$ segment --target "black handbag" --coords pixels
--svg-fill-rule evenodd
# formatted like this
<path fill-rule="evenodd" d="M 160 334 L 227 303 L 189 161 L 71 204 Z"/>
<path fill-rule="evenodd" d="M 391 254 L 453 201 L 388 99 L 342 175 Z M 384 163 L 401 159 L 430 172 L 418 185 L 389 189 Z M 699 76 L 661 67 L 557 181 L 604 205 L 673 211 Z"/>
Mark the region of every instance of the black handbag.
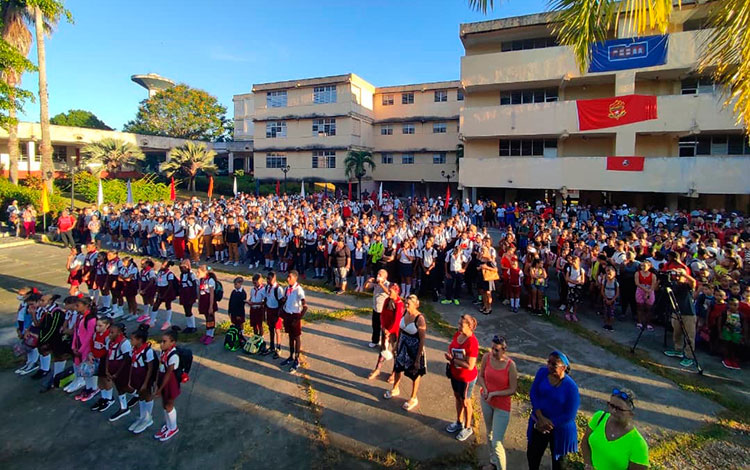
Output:
<path fill-rule="evenodd" d="M 446 363 L 446 368 L 445 373 L 447 378 L 452 379 L 453 379 L 451 369 L 451 365 L 450 363 Z"/>

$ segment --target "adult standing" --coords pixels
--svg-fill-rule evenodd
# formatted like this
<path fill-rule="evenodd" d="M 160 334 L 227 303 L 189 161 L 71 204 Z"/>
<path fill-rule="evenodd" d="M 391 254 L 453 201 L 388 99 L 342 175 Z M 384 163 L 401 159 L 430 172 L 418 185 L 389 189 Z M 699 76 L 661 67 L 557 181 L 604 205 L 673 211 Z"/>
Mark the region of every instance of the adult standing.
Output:
<path fill-rule="evenodd" d="M 409 411 L 418 405 L 417 395 L 421 376 L 426 374 L 425 340 L 426 336 L 426 320 L 418 309 L 420 304 L 416 295 L 410 295 L 406 300 L 406 312 L 400 323 L 400 333 L 394 365 L 394 383 L 392 389 L 385 392 L 384 399 L 390 399 L 400 394 L 399 384 L 404 374 L 413 381 L 412 393 L 409 400 L 402 405 L 403 410 Z"/>
<path fill-rule="evenodd" d="M 71 216 L 70 212 L 67 208 L 62 211 L 62 215 L 58 218 L 57 225 L 58 232 L 65 247 L 75 250 L 75 242 L 73 236 L 73 228 L 75 225 L 76 220 Z"/>
<path fill-rule="evenodd" d="M 674 348 L 671 350 L 667 350 L 663 353 L 670 357 L 678 357 L 682 358 L 680 365 L 687 368 L 691 367 L 695 364 L 693 352 L 695 347 L 696 319 L 693 299 L 696 280 L 687 273 L 686 269 L 677 267 L 674 271 L 676 277 L 673 290 L 679 311 L 680 317 L 672 314 L 671 323 L 673 330 L 673 336 Z M 680 322 L 684 324 L 686 336 L 683 332 Z"/>
<path fill-rule="evenodd" d="M 193 263 L 199 263 L 201 252 L 201 243 L 203 235 L 203 228 L 201 224 L 197 223 L 194 215 L 190 215 L 188 218 L 187 231 L 187 245 L 190 256 Z"/>
<path fill-rule="evenodd" d="M 36 232 L 36 220 L 37 214 L 35 208 L 30 203 L 23 212 L 22 215 L 23 227 L 24 225 L 25 238 L 30 238 L 34 236 Z"/>
<path fill-rule="evenodd" d="M 387 360 L 391 359 L 396 348 L 401 319 L 403 317 L 405 306 L 400 296 L 400 288 L 398 284 L 392 283 L 389 287 L 389 296 L 383 305 L 381 316 L 380 324 L 382 331 L 380 342 L 380 350 L 375 369 L 369 374 L 368 379 L 371 380 L 379 376 L 383 363 Z M 394 379 L 394 375 L 392 372 L 387 382 L 392 383 Z"/>
<path fill-rule="evenodd" d="M 506 470 L 506 455 L 503 443 L 504 436 L 509 422 L 511 407 L 511 398 L 517 391 L 517 369 L 515 363 L 507 354 L 507 343 L 504 337 L 495 336 L 492 341 L 492 348 L 490 353 L 483 356 L 479 372 L 478 379 L 481 389 L 481 399 L 480 403 L 486 426 L 491 453 L 490 462 L 483 470 Z"/>
<path fill-rule="evenodd" d="M 477 363 L 479 348 L 478 340 L 474 334 L 477 324 L 476 318 L 466 314 L 460 317 L 458 330 L 454 335 L 445 356 L 449 363 L 446 370 L 449 374 L 454 395 L 457 415 L 456 421 L 446 426 L 446 431 L 450 433 L 458 432 L 456 439 L 460 441 L 464 441 L 473 434 L 471 424 L 473 408 L 472 395 L 478 376 Z"/>
<path fill-rule="evenodd" d="M 346 291 L 347 277 L 348 272 L 351 265 L 351 252 L 347 246 L 346 246 L 343 238 L 339 238 L 334 247 L 329 258 L 329 267 L 333 271 L 336 289 L 335 294 L 339 295 L 344 293 Z"/>
<path fill-rule="evenodd" d="M 588 426 L 581 442 L 581 451 L 586 470 L 645 470 L 649 467 L 648 446 L 645 440 L 636 428 L 633 422 L 635 406 L 635 395 L 630 389 L 614 388 L 607 404 L 609 412 L 600 410 L 595 413 L 589 421 Z"/>
<path fill-rule="evenodd" d="M 379 345 L 381 336 L 381 315 L 384 304 L 389 296 L 389 288 L 391 283 L 387 279 L 388 274 L 386 269 L 379 269 L 375 278 L 369 278 L 364 285 L 365 290 L 373 289 L 373 295 L 372 330 L 371 342 L 368 345 L 371 349 Z"/>
<path fill-rule="evenodd" d="M 553 470 L 561 470 L 565 455 L 577 452 L 577 429 L 575 421 L 580 402 L 580 398 L 577 384 L 569 375 L 570 363 L 566 355 L 558 351 L 554 351 L 549 355 L 546 367 L 541 367 L 537 372 L 530 391 L 532 410 L 527 429 L 527 459 L 530 470 L 538 470 L 547 447 L 551 449 Z"/>

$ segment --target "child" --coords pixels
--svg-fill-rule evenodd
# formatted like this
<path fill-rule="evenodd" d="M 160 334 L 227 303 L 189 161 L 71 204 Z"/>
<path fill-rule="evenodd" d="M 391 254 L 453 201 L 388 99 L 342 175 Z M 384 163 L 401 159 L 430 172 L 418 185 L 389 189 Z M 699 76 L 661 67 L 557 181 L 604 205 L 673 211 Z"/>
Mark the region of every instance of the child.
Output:
<path fill-rule="evenodd" d="M 102 316 L 96 320 L 94 332 L 89 341 L 88 354 L 81 356 L 84 361 L 80 366 L 85 379 L 86 385 L 85 389 L 75 397 L 76 400 L 86 402 L 94 398 L 100 391 L 101 381 L 96 380 L 104 376 L 104 365 L 103 360 L 106 356 L 109 339 L 109 327 L 111 324 L 111 318 Z M 86 325 L 90 320 L 84 316 L 80 324 Z"/>
<path fill-rule="evenodd" d="M 185 334 L 196 333 L 196 328 L 195 318 L 193 315 L 192 309 L 198 297 L 198 279 L 192 271 L 190 260 L 185 259 L 180 263 L 179 290 L 179 301 L 183 308 L 185 314 L 187 327 L 184 331 Z"/>
<path fill-rule="evenodd" d="M 139 273 L 136 265 L 131 257 L 126 257 L 122 259 L 122 266 L 119 275 L 118 282 L 121 286 L 121 297 L 118 302 L 121 306 L 123 296 L 126 300 L 128 309 L 128 316 L 124 319 L 129 320 L 133 320 L 137 319 L 137 307 L 136 296 L 138 292 L 138 281 Z"/>
<path fill-rule="evenodd" d="M 141 270 L 138 276 L 138 291 L 141 296 L 143 304 L 145 309 L 143 314 L 136 319 L 139 324 L 150 320 L 151 309 L 156 293 L 156 274 L 153 269 L 154 265 L 153 261 L 147 258 L 141 261 Z"/>
<path fill-rule="evenodd" d="M 204 264 L 198 268 L 199 290 L 199 313 L 205 316 L 206 333 L 201 337 L 200 342 L 205 345 L 211 344 L 214 340 L 215 324 L 215 314 L 218 309 L 217 303 L 215 299 L 215 293 L 216 285 L 215 276 L 209 272 L 208 266 Z"/>
<path fill-rule="evenodd" d="M 244 312 L 244 302 L 250 306 L 250 320 L 251 326 L 255 335 L 263 336 L 263 329 L 265 298 L 266 291 L 263 285 L 263 279 L 259 274 L 255 274 L 252 279 L 253 287 L 250 291 L 249 300 L 245 291 L 241 289 L 241 278 L 235 279 L 235 288 L 230 299 L 230 315 L 233 324 L 237 325 L 241 332 L 244 324 L 245 315 Z M 234 311 L 232 311 L 232 300 L 236 295 L 237 303 Z M 242 303 L 238 302 L 242 298 Z"/>
<path fill-rule="evenodd" d="M 284 295 L 284 290 L 277 282 L 276 273 L 272 270 L 267 276 L 267 283 L 265 291 L 264 301 L 266 321 L 269 329 L 270 349 L 265 350 L 264 355 L 273 352 L 273 359 L 278 359 L 281 349 L 282 319 L 280 315 L 280 302 Z"/>
<path fill-rule="evenodd" d="M 301 347 L 301 321 L 307 309 L 304 290 L 297 282 L 299 273 L 295 270 L 291 270 L 287 278 L 288 286 L 285 292 L 283 308 L 284 314 L 284 327 L 289 337 L 290 357 L 281 363 L 281 367 L 291 364 L 289 371 L 292 374 L 296 373 L 299 367 L 299 362 Z"/>
<path fill-rule="evenodd" d="M 76 247 L 72 247 L 67 260 L 66 266 L 69 272 L 68 283 L 70 286 L 69 291 L 69 295 L 77 295 L 79 291 L 79 287 L 83 280 L 83 263 L 85 255 L 76 253 Z"/>
<path fill-rule="evenodd" d="M 135 434 L 139 434 L 152 425 L 153 421 L 152 417 L 153 405 L 152 391 L 156 376 L 156 356 L 147 339 L 148 329 L 145 325 L 139 325 L 138 329 L 132 334 L 130 340 L 132 348 L 131 355 L 131 364 L 128 385 L 139 398 L 139 405 L 140 417 L 129 426 L 128 430 Z"/>
<path fill-rule="evenodd" d="M 741 348 L 747 342 L 748 334 L 748 327 L 747 322 L 739 312 L 739 301 L 733 298 L 728 301 L 728 309 L 721 315 L 719 327 L 720 331 L 719 335 L 722 344 L 723 354 L 723 358 L 722 363 L 726 368 L 734 370 L 740 370 L 740 366 L 738 360 Z"/>
<path fill-rule="evenodd" d="M 719 351 L 719 324 L 721 319 L 728 307 L 726 293 L 720 289 L 715 289 L 715 302 L 708 314 L 706 324 L 710 332 L 710 350 L 713 354 Z"/>
<path fill-rule="evenodd" d="M 177 336 L 177 332 L 173 330 L 168 330 L 162 335 L 161 344 L 161 352 L 157 380 L 157 389 L 154 395 L 161 396 L 164 412 L 165 420 L 165 424 L 160 431 L 155 434 L 154 438 L 163 442 L 167 441 L 179 432 L 177 425 L 177 411 L 174 406 L 174 402 L 180 393 L 179 382 L 175 373 L 178 369 L 180 364 L 180 359 L 176 349 Z"/>
<path fill-rule="evenodd" d="M 517 313 L 520 307 L 521 286 L 523 282 L 524 274 L 519 265 L 518 258 L 515 257 L 510 260 L 510 265 L 508 271 L 508 279 L 510 303 L 510 310 Z"/>
<path fill-rule="evenodd" d="M 47 390 L 51 385 L 53 377 L 64 370 L 64 361 L 56 361 L 54 365 L 54 369 L 51 376 L 49 376 L 54 352 L 59 349 L 59 344 L 62 338 L 61 328 L 63 324 L 65 316 L 62 310 L 56 303 L 60 295 L 44 294 L 37 303 L 37 309 L 36 324 L 39 328 L 38 347 L 40 355 L 40 368 L 32 377 L 32 379 L 39 379 L 46 378 L 43 382 L 43 390 Z"/>
<path fill-rule="evenodd" d="M 34 288 L 21 288 L 17 297 L 20 302 L 18 310 L 18 335 L 28 351 L 25 365 L 14 372 L 22 377 L 38 370 L 39 366 L 38 361 L 40 357 L 37 341 L 30 337 L 33 335 L 38 335 L 38 328 L 35 324 L 34 317 L 36 310 L 36 304 L 41 300 L 41 294 Z"/>
<path fill-rule="evenodd" d="M 62 328 L 63 336 L 72 356 L 72 342 L 78 324 L 81 319 L 77 306 L 81 297 L 75 296 L 69 296 L 64 301 L 65 317 L 65 321 Z M 75 378 L 63 390 L 67 393 L 73 393 L 81 389 L 85 384 L 84 378 L 80 375 L 80 371 L 78 365 L 74 363 L 73 369 Z M 68 344 L 68 337 L 70 340 Z"/>
<path fill-rule="evenodd" d="M 156 297 L 151 312 L 149 326 L 153 327 L 157 320 L 159 308 L 163 302 L 166 309 L 166 318 L 161 327 L 162 331 L 169 329 L 171 325 L 172 312 L 171 303 L 176 298 L 178 293 L 175 287 L 177 283 L 176 278 L 170 269 L 173 264 L 171 260 L 164 260 L 156 276 Z"/>
<path fill-rule="evenodd" d="M 113 387 L 117 388 L 119 408 L 108 420 L 113 422 L 130 413 L 130 409 L 138 399 L 133 395 L 128 402 L 127 394 L 133 392 L 129 385 L 132 346 L 126 335 L 125 324 L 117 323 L 111 326 L 104 369 L 105 375 L 102 387 L 102 398 L 91 410 L 102 412 L 108 408 L 113 402 Z"/>
<path fill-rule="evenodd" d="M 601 296 L 603 300 L 604 310 L 604 319 L 605 323 L 603 327 L 606 330 L 613 331 L 613 325 L 615 314 L 615 307 L 616 301 L 619 296 L 619 284 L 616 278 L 616 272 L 615 268 L 611 266 L 607 266 L 605 273 L 605 277 L 601 285 Z"/>

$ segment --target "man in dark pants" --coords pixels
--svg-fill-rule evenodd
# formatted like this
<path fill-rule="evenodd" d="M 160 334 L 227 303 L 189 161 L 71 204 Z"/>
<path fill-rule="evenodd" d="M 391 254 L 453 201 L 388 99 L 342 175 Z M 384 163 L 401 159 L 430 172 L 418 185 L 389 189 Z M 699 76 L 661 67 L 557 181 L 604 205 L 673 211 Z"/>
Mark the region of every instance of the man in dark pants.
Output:
<path fill-rule="evenodd" d="M 434 242 L 431 236 L 426 242 L 422 252 L 422 256 L 420 257 L 422 265 L 421 274 L 421 290 L 420 295 L 425 296 L 432 296 L 433 301 L 439 301 L 439 293 L 435 286 L 438 285 L 435 281 L 437 266 L 438 253 L 433 244 Z"/>
<path fill-rule="evenodd" d="M 638 270 L 640 265 L 635 259 L 635 252 L 627 252 L 625 260 L 619 267 L 619 273 L 618 280 L 620 288 L 621 316 L 625 317 L 629 306 L 632 313 L 633 318 L 637 318 L 637 306 L 635 298 L 636 285 L 635 284 L 635 274 Z"/>
<path fill-rule="evenodd" d="M 372 331 L 371 342 L 367 345 L 371 348 L 378 346 L 381 336 L 381 329 L 380 316 L 385 302 L 389 296 L 389 291 L 390 283 L 387 279 L 387 271 L 384 269 L 380 269 L 375 278 L 370 277 L 364 284 L 364 290 L 373 289 Z"/>

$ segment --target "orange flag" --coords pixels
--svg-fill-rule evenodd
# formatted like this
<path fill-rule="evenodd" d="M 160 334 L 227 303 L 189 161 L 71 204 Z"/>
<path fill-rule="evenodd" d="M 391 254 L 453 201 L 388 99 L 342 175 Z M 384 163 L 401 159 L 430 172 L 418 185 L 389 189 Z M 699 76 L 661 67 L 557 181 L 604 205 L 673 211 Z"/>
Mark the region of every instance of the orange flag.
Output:
<path fill-rule="evenodd" d="M 208 198 L 211 199 L 213 194 L 213 190 L 214 184 L 213 176 L 210 176 L 208 190 Z"/>

